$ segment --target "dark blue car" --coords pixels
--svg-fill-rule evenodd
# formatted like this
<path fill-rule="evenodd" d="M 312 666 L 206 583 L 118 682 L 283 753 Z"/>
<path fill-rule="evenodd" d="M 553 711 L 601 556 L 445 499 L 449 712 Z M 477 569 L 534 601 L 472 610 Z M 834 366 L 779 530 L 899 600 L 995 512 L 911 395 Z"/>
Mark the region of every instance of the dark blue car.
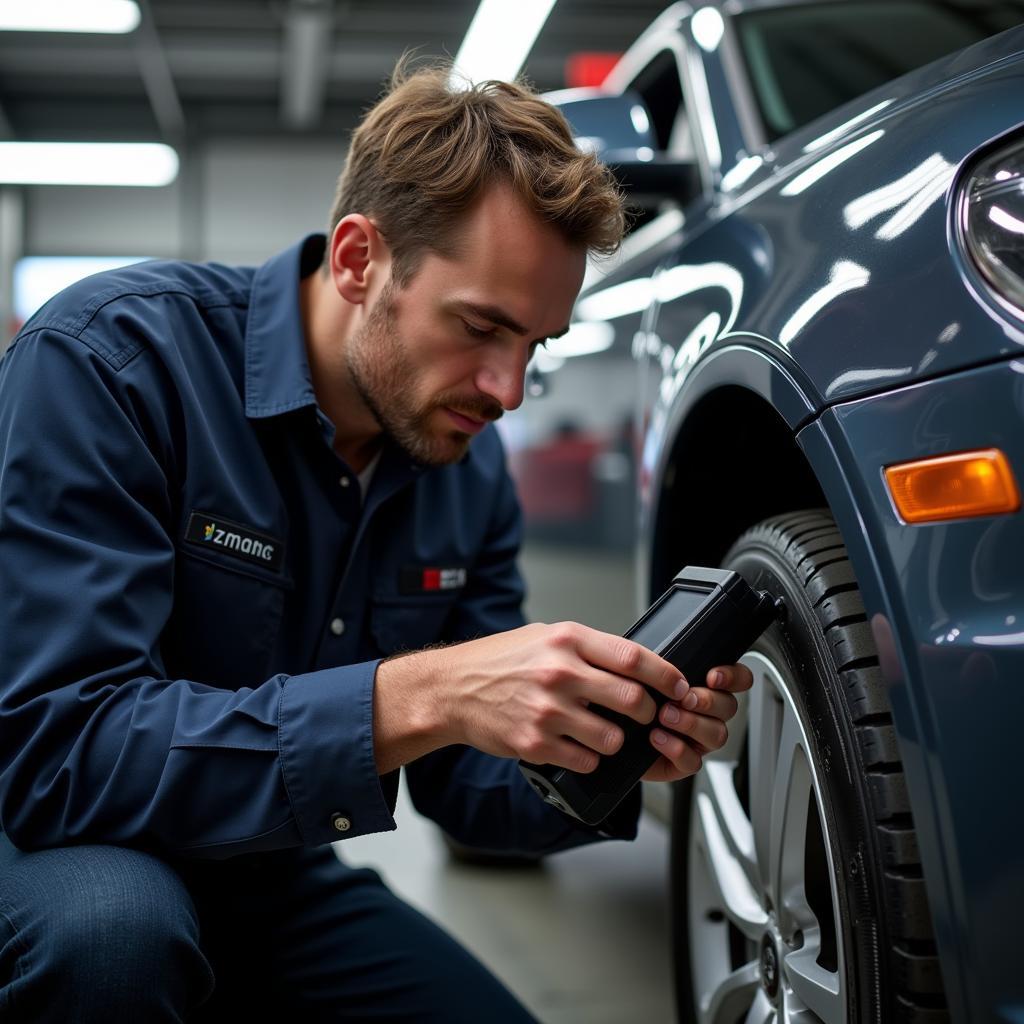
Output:
<path fill-rule="evenodd" d="M 674 793 L 672 891 L 680 1017 L 702 1022 L 1024 1022 L 1024 522 L 1019 489 L 1024 476 L 1024 28 L 1024 3 L 845 0 L 839 3 L 676 4 L 635 44 L 600 91 L 556 94 L 580 140 L 614 166 L 640 213 L 619 257 L 591 268 L 572 329 L 533 364 L 534 384 L 551 392 L 510 435 L 530 506 L 531 453 L 559 451 L 594 471 L 560 499 L 566 508 L 597 501 L 589 527 L 597 544 L 638 537 L 641 608 L 685 565 L 725 565 L 785 598 L 789 615 L 746 656 L 757 683 L 731 726 L 731 742 Z M 640 495 L 635 531 L 614 487 Z"/>

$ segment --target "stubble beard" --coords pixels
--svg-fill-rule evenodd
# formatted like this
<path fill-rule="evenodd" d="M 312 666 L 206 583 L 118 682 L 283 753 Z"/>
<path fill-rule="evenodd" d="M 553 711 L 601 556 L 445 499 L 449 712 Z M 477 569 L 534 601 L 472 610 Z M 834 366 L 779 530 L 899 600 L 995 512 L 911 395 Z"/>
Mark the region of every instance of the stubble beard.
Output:
<path fill-rule="evenodd" d="M 445 465 L 459 461 L 467 452 L 472 437 L 452 427 L 450 431 L 439 432 L 430 428 L 430 418 L 435 411 L 450 405 L 458 411 L 488 419 L 496 419 L 502 412 L 491 403 L 441 394 L 424 407 L 416 405 L 416 373 L 406 349 L 398 335 L 394 305 L 394 285 L 388 281 L 366 323 L 352 339 L 345 352 L 346 366 L 357 392 L 386 435 L 414 460 L 426 465 Z"/>

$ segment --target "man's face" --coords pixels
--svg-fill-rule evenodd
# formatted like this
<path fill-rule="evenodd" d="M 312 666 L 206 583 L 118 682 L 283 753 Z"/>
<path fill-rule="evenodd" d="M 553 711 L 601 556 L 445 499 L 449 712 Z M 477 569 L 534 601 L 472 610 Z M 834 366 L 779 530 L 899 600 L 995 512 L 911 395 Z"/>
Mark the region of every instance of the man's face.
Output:
<path fill-rule="evenodd" d="M 526 366 L 537 344 L 566 330 L 585 270 L 585 254 L 526 209 L 508 188 L 495 186 L 486 194 L 467 217 L 454 255 L 450 258 L 427 252 L 412 279 L 401 289 L 389 281 L 375 302 L 367 320 L 346 345 L 346 366 L 363 400 L 385 431 L 418 461 L 436 465 L 459 461 L 475 432 L 522 402 Z"/>

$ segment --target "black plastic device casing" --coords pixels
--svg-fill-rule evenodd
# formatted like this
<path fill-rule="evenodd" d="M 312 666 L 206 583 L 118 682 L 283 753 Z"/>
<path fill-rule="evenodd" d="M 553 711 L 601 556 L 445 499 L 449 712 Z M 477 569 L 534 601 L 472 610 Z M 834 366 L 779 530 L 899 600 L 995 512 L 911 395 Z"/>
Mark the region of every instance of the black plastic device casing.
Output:
<path fill-rule="evenodd" d="M 778 605 L 768 592 L 756 591 L 735 571 L 688 566 L 675 577 L 670 587 L 624 635 L 650 649 L 678 668 L 693 685 L 703 685 L 708 671 L 715 666 L 736 663 L 775 618 Z M 604 820 L 660 756 L 648 737 L 656 723 L 643 724 L 606 708 L 591 704 L 591 710 L 619 724 L 625 732 L 625 742 L 616 754 L 603 757 L 592 773 L 579 773 L 557 766 L 519 762 L 520 769 L 538 794 L 548 803 L 592 826 Z M 659 710 L 670 698 L 647 687 Z"/>

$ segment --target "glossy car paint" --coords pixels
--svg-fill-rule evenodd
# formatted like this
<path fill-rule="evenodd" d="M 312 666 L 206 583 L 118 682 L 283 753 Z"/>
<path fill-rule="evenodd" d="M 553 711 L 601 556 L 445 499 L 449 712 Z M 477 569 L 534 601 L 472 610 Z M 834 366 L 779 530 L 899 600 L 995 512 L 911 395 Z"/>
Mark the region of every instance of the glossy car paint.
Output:
<path fill-rule="evenodd" d="M 883 466 L 923 456 L 997 445 L 1024 481 L 1024 325 L 992 298 L 960 253 L 953 224 L 954 194 L 966 165 L 1000 139 L 1024 138 L 1024 29 L 1003 34 L 876 90 L 766 149 L 757 137 L 729 24 L 727 7 L 717 46 L 696 43 L 691 9 L 678 3 L 636 44 L 609 84 L 620 90 L 656 52 L 669 47 L 678 59 L 704 185 L 703 195 L 655 220 L 631 238 L 617 264 L 592 277 L 577 308 L 578 319 L 612 326 L 611 359 L 629 354 L 641 363 L 643 599 L 652 597 L 675 567 L 659 564 L 667 533 L 685 533 L 669 547 L 686 562 L 715 564 L 723 550 L 705 543 L 725 502 L 743 503 L 744 466 L 723 467 L 720 491 L 666 511 L 665 496 L 687 470 L 689 422 L 721 401 L 717 422 L 727 432 L 736 389 L 768 406 L 794 436 L 848 545 L 888 684 L 953 1020 L 1024 1021 L 1018 921 L 1024 916 L 1024 832 L 1019 813 L 1024 776 L 1016 740 L 1024 712 L 1024 522 L 1022 514 L 919 526 L 901 524 L 884 485 Z M 782 494 L 768 500 L 772 512 L 791 508 Z"/>
<path fill-rule="evenodd" d="M 814 464 L 833 467 L 823 482 L 855 564 L 887 682 L 914 812 L 935 927 L 945 954 L 955 950 L 971 1013 L 961 1019 L 1019 1021 L 1022 1005 L 1019 928 L 1024 905 L 1024 832 L 1018 812 L 1022 774 L 1019 733 L 1024 711 L 1024 598 L 1024 516 L 1019 514 L 908 527 L 899 521 L 879 467 L 906 459 L 989 446 L 1001 448 L 1019 474 L 1024 464 L 1024 361 L 1014 359 L 836 406 L 802 431 L 800 441 Z M 931 880 L 948 877 L 948 902 L 936 897 Z M 942 961 L 947 979 L 952 965 Z"/>

